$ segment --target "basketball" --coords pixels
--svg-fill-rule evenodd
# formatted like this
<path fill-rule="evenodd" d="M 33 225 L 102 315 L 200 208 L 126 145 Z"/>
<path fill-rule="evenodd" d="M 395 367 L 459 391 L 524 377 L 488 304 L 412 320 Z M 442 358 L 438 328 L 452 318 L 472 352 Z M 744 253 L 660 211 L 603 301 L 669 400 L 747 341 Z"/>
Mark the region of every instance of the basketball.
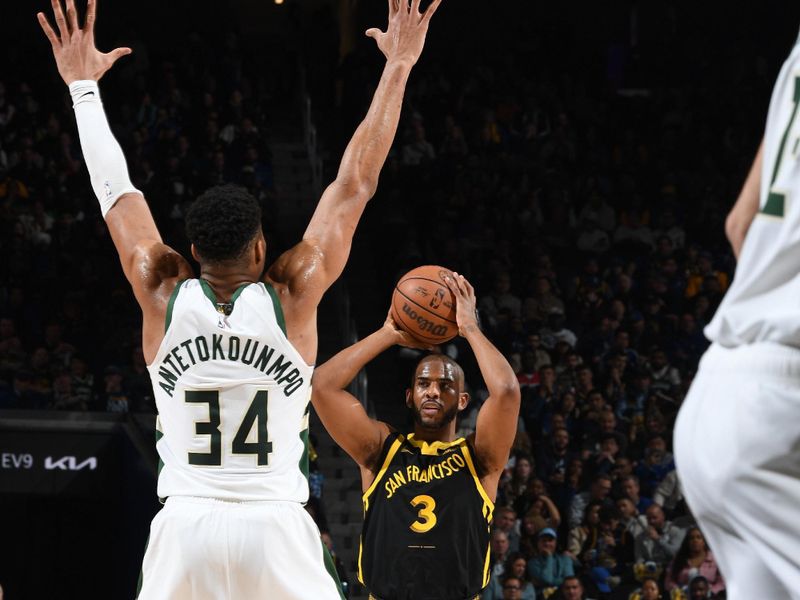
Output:
<path fill-rule="evenodd" d="M 399 327 L 421 341 L 436 344 L 445 342 L 456 336 L 458 332 L 456 317 L 456 300 L 444 280 L 445 275 L 451 274 L 450 270 L 439 266 L 429 265 L 413 269 L 401 277 L 393 292 L 391 307 L 391 315 Z"/>

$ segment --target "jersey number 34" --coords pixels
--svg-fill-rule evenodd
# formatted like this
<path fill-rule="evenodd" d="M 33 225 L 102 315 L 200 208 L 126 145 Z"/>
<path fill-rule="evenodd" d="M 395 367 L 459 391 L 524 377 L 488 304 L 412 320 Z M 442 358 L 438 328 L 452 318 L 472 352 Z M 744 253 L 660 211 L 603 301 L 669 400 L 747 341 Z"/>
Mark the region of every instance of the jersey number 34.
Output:
<path fill-rule="evenodd" d="M 231 449 L 233 454 L 244 455 L 248 454 L 257 455 L 257 466 L 268 466 L 273 444 L 268 440 L 267 429 L 267 414 L 268 392 L 260 389 L 255 395 L 233 439 Z M 188 452 L 188 464 L 204 466 L 222 466 L 222 440 L 220 412 L 219 392 L 215 390 L 191 391 L 185 391 L 185 402 L 190 403 L 208 403 L 209 420 L 195 422 L 195 434 L 210 436 L 210 452 Z M 257 433 L 255 442 L 246 441 L 255 423 Z"/>

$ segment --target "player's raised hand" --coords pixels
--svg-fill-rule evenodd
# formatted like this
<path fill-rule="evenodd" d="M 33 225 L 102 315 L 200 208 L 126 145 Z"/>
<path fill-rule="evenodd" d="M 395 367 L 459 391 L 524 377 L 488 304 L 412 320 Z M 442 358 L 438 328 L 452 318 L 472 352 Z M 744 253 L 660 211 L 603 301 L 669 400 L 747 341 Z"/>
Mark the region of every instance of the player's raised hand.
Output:
<path fill-rule="evenodd" d="M 429 343 L 419 340 L 398 326 L 391 314 L 391 308 L 382 327 L 391 333 L 395 338 L 395 344 L 405 347 L 431 351 L 433 351 L 437 348 Z"/>
<path fill-rule="evenodd" d="M 388 0 L 389 8 L 389 18 L 387 30 L 383 32 L 377 28 L 372 28 L 366 31 L 366 35 L 375 39 L 379 48 L 389 61 L 407 61 L 412 65 L 416 63 L 422 51 L 431 18 L 440 4 L 442 0 L 433 0 L 424 13 L 419 12 L 421 0 Z"/>
<path fill-rule="evenodd" d="M 66 0 L 66 18 L 60 0 L 51 0 L 54 17 L 59 33 L 56 33 L 42 11 L 37 14 L 38 21 L 51 44 L 59 73 L 67 85 L 77 80 L 99 80 L 112 65 L 121 57 L 131 53 L 131 49 L 126 47 L 117 48 L 107 53 L 99 52 L 95 46 L 94 34 L 97 0 L 88 0 L 85 22 L 83 28 L 80 27 L 74 0 Z"/>
<path fill-rule="evenodd" d="M 455 297 L 456 301 L 456 321 L 459 329 L 459 333 L 463 338 L 471 330 L 479 330 L 477 317 L 476 300 L 474 289 L 464 276 L 454 272 L 449 276 L 445 277 L 445 282 Z"/>

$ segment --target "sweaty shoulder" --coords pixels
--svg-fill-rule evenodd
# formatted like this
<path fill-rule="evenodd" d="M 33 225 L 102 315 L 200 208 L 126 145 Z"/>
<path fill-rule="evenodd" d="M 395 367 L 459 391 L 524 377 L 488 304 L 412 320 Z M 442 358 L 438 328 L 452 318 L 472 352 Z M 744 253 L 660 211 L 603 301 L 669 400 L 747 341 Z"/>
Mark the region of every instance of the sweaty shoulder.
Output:
<path fill-rule="evenodd" d="M 268 270 L 264 278 L 265 282 L 271 284 L 277 293 L 285 317 L 287 337 L 308 364 L 314 364 L 316 360 L 317 345 L 316 314 L 317 307 L 327 287 L 324 269 L 324 253 L 313 241 L 303 240 L 278 258 Z"/>
<path fill-rule="evenodd" d="M 298 299 L 308 296 L 314 296 L 316 291 L 320 294 L 324 292 L 324 251 L 312 240 L 303 240 L 280 256 L 268 269 L 265 279 L 272 283 L 274 287 L 293 297 Z"/>
<path fill-rule="evenodd" d="M 145 359 L 148 363 L 154 358 L 163 337 L 166 313 L 170 298 L 178 282 L 193 277 L 193 270 L 187 261 L 178 253 L 163 243 L 150 241 L 139 244 L 134 251 L 132 259 L 134 263 L 131 270 L 134 276 L 130 278 L 134 293 L 143 313 L 143 338 L 142 342 Z"/>
<path fill-rule="evenodd" d="M 158 296 L 165 292 L 168 298 L 178 281 L 193 277 L 193 271 L 186 259 L 170 247 L 160 242 L 148 241 L 139 244 L 133 253 L 134 269 L 136 276 L 132 283 L 139 299 L 137 286 L 141 291 L 150 293 L 159 292 Z"/>

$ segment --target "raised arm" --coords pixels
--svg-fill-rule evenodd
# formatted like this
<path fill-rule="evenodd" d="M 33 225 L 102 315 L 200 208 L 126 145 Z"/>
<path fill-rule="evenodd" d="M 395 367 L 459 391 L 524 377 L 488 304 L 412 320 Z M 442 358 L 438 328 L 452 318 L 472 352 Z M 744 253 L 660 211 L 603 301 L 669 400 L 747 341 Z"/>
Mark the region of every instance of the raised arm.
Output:
<path fill-rule="evenodd" d="M 423 15 L 419 12 L 420 0 L 413 0 L 409 7 L 407 0 L 389 0 L 389 19 L 387 32 L 372 28 L 365 33 L 375 39 L 387 61 L 367 115 L 358 127 L 344 153 L 335 181 L 325 190 L 306 230 L 302 242 L 279 258 L 266 275 L 269 279 L 279 284 L 287 284 L 291 303 L 298 321 L 305 322 L 311 318 L 324 292 L 340 275 L 348 258 L 355 228 L 367 203 L 376 191 L 379 175 L 392 144 L 397 128 L 406 84 L 411 70 L 421 54 L 430 20 L 442 0 L 434 0 Z"/>
<path fill-rule="evenodd" d="M 748 230 L 759 208 L 761 175 L 763 158 L 763 141 L 757 153 L 747 178 L 736 202 L 726 218 L 725 225 L 726 235 L 733 249 L 734 255 L 738 258 Z"/>
<path fill-rule="evenodd" d="M 484 472 L 485 487 L 488 491 L 495 489 L 500 475 L 505 467 L 516 434 L 520 404 L 520 389 L 516 375 L 506 359 L 481 331 L 477 322 L 475 293 L 473 287 L 463 276 L 454 273 L 446 281 L 457 300 L 456 317 L 460 333 L 469 343 L 477 360 L 480 371 L 490 395 L 480 409 L 477 419 L 474 447 Z"/>
<path fill-rule="evenodd" d="M 339 446 L 365 470 L 372 471 L 390 429 L 385 423 L 371 419 L 358 399 L 345 389 L 363 367 L 386 349 L 396 344 L 414 347 L 422 347 L 406 333 L 398 329 L 389 316 L 381 329 L 340 352 L 315 370 L 312 389 L 312 403 L 326 429 Z"/>
<path fill-rule="evenodd" d="M 540 498 L 545 505 L 547 511 L 550 517 L 550 524 L 555 530 L 559 527 L 561 523 L 561 517 L 560 512 L 554 503 L 549 497 L 545 496 L 540 496 Z"/>
<path fill-rule="evenodd" d="M 169 296 L 176 281 L 191 275 L 191 268 L 185 260 L 163 243 L 143 195 L 130 182 L 126 161 L 119 144 L 111 132 L 100 98 L 98 82 L 119 58 L 132 52 L 129 48 L 118 48 L 108 53 L 96 50 L 94 39 L 97 0 L 88 0 L 84 27 L 80 27 L 74 0 L 66 0 L 66 17 L 59 0 L 51 0 L 58 35 L 42 13 L 38 13 L 37 18 L 51 45 L 59 73 L 69 88 L 73 102 L 81 145 L 93 189 L 119 255 L 122 266 L 144 314 L 144 331 L 143 348 L 148 362 L 153 358 L 163 333 L 163 319 Z"/>

